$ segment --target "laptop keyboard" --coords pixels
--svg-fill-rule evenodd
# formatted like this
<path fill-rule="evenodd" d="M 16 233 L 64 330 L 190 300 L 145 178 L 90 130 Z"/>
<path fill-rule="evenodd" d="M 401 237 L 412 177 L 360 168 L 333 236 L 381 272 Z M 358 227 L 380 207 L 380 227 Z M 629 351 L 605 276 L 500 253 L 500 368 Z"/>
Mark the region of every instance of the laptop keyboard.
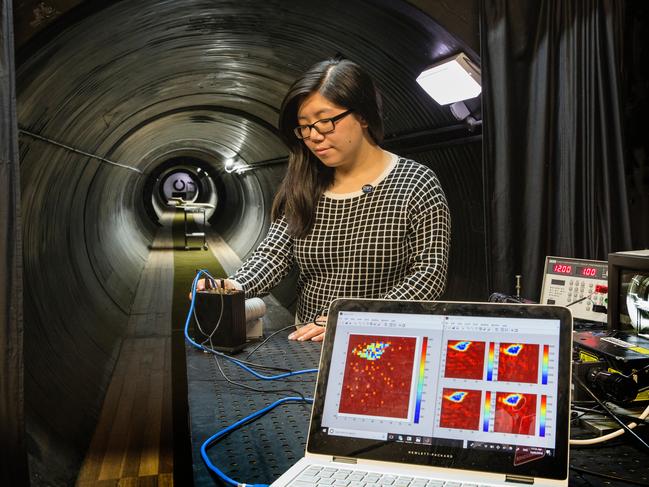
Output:
<path fill-rule="evenodd" d="M 291 487 L 315 487 L 319 486 L 334 487 L 483 487 L 487 487 L 486 484 L 482 484 L 453 481 L 432 479 L 420 477 L 391 475 L 357 470 L 329 467 L 309 466 L 297 478 L 288 484 Z"/>

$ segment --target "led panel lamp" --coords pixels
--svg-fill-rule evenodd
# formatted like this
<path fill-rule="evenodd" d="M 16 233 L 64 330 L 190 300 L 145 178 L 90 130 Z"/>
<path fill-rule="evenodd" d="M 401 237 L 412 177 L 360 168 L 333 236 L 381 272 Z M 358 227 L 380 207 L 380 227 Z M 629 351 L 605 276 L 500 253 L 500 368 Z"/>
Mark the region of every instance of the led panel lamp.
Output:
<path fill-rule="evenodd" d="M 477 97 L 481 92 L 481 76 L 479 67 L 475 66 L 463 52 L 451 58 L 446 59 L 423 71 L 416 80 L 421 87 L 440 105 L 445 105 Z"/>

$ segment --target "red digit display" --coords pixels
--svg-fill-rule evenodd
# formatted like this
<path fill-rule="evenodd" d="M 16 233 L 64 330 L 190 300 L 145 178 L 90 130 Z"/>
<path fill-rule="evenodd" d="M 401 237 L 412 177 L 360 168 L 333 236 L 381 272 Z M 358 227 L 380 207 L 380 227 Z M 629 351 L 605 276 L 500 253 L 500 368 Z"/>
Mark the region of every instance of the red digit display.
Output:
<path fill-rule="evenodd" d="M 555 273 L 562 274 L 571 274 L 572 272 L 572 266 L 570 265 L 556 263 L 558 264 L 554 264 L 553 268 L 553 272 Z"/>
<path fill-rule="evenodd" d="M 597 269 L 594 267 L 585 267 L 581 268 L 581 275 L 587 277 L 595 277 L 597 274 Z"/>

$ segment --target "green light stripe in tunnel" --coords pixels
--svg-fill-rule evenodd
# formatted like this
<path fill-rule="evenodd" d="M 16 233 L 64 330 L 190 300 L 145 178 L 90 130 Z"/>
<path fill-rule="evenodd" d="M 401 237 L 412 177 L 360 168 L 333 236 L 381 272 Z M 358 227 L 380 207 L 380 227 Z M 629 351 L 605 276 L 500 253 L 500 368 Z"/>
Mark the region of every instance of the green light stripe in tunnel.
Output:
<path fill-rule="evenodd" d="M 172 325 L 173 330 L 183 329 L 190 303 L 188 299 L 188 294 L 191 289 L 191 284 L 198 269 L 205 269 L 216 278 L 228 276 L 222 266 L 209 249 L 204 251 L 201 247 L 203 240 L 199 237 L 193 237 L 187 242 L 191 250 L 184 250 L 184 219 L 182 211 L 177 211 L 173 221 L 172 231 L 174 251 L 174 279 L 173 292 Z M 189 220 L 189 231 L 198 231 L 194 222 Z"/>

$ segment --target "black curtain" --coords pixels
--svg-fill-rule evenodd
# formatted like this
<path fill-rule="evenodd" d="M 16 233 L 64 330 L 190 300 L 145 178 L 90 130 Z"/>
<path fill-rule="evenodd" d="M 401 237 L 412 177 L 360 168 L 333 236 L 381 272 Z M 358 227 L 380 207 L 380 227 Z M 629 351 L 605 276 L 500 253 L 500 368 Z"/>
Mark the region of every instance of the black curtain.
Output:
<path fill-rule="evenodd" d="M 24 441 L 22 315 L 22 274 L 21 231 L 19 213 L 20 202 L 17 127 L 15 99 L 12 4 L 11 0 L 0 0 L 0 485 L 22 486 L 28 484 L 27 463 Z"/>
<path fill-rule="evenodd" d="M 608 252 L 631 248 L 631 238 L 624 169 L 622 88 L 620 78 L 623 46 L 624 2 L 619 0 L 481 0 L 481 49 L 484 114 L 483 141 L 489 247 L 490 287 L 492 291 L 513 292 L 516 273 L 522 275 L 522 295 L 533 300 L 539 299 L 545 255 L 607 260 Z"/>
<path fill-rule="evenodd" d="M 625 41 L 623 74 L 624 78 L 625 108 L 626 113 L 625 142 L 627 185 L 633 244 L 634 249 L 649 248 L 649 140 L 646 129 L 646 121 L 649 110 L 649 28 L 649 1 L 637 1 L 625 2 L 625 22 L 624 31 Z"/>

